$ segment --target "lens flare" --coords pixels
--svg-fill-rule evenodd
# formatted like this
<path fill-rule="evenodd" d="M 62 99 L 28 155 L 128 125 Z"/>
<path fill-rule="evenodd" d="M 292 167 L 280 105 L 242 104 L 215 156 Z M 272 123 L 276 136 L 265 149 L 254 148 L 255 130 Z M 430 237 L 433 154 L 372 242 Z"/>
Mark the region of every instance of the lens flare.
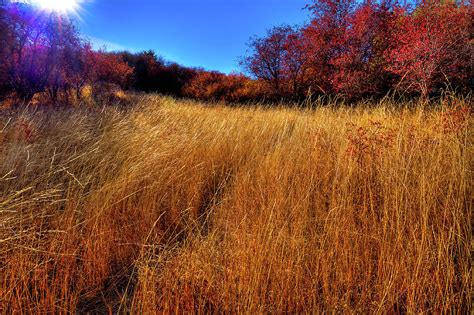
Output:
<path fill-rule="evenodd" d="M 80 4 L 78 0 L 32 0 L 32 3 L 44 10 L 55 12 L 64 13 L 77 13 L 78 10 L 80 6 Z"/>

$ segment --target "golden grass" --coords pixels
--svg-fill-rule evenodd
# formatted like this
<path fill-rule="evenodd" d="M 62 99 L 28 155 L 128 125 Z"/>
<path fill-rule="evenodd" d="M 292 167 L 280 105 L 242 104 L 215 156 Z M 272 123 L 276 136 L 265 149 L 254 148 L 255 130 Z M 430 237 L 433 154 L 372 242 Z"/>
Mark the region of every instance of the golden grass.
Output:
<path fill-rule="evenodd" d="M 328 107 L 314 110 L 212 107 L 150 95 L 142 99 L 135 109 L 104 108 L 101 112 L 77 109 L 32 113 L 28 111 L 0 117 L 0 313 L 101 312 L 165 313 L 210 312 L 249 313 L 355 312 L 366 313 L 471 312 L 473 290 L 471 258 L 472 243 L 472 131 L 470 111 L 443 106 L 429 110 L 418 107 L 397 109 L 387 101 L 378 107 L 357 109 Z M 467 107 L 469 101 L 453 100 Z"/>

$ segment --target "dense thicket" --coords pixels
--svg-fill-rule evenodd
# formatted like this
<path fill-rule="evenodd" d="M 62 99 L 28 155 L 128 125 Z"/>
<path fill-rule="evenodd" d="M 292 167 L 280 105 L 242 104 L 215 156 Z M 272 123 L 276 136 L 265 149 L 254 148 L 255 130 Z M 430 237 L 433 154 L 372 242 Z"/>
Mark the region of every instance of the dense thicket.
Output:
<path fill-rule="evenodd" d="M 161 58 L 160 59 L 154 51 L 150 50 L 135 54 L 128 52 L 123 52 L 117 53 L 133 70 L 133 78 L 132 87 L 137 90 L 147 92 L 156 92 L 164 94 L 168 94 L 177 96 L 181 96 L 185 85 L 197 75 L 198 70 L 181 66 L 176 63 L 170 63 Z"/>
<path fill-rule="evenodd" d="M 425 96 L 438 94 L 442 89 L 448 87 L 459 92 L 467 92 L 472 90 L 473 21 L 473 7 L 471 2 L 459 1 L 423 1 L 413 5 L 402 5 L 395 1 L 315 0 L 308 8 L 312 14 L 311 23 L 300 28 L 280 27 L 271 29 L 266 36 L 251 41 L 251 54 L 243 60 L 243 65 L 253 77 L 265 81 L 275 95 L 303 97 L 309 93 L 342 95 L 349 98 L 356 98 L 385 95 L 389 90 L 397 90 L 403 93 Z"/>
<path fill-rule="evenodd" d="M 71 19 L 55 14 L 37 10 L 23 3 L 4 4 L 0 9 L 0 96 L 13 95 L 19 99 L 27 102 L 31 100 L 35 94 L 46 93 L 52 102 L 64 101 L 68 103 L 71 97 L 81 97 L 86 86 L 91 87 L 93 96 L 97 96 L 106 84 L 113 84 L 124 88 L 128 86 L 131 78 L 132 70 L 118 55 L 108 53 L 93 51 L 89 43 L 81 38 Z"/>
<path fill-rule="evenodd" d="M 68 103 L 72 97 L 80 100 L 87 87 L 94 98 L 118 88 L 147 92 L 155 92 L 181 97 L 189 97 L 209 101 L 243 102 L 267 99 L 274 100 L 285 99 L 300 100 L 312 95 L 338 95 L 352 100 L 370 97 L 382 97 L 392 90 L 411 96 L 427 97 L 439 94 L 445 87 L 461 93 L 469 93 L 473 87 L 473 57 L 474 12 L 472 3 L 463 1 L 423 1 L 413 5 L 401 5 L 396 1 L 314 0 L 307 7 L 311 14 L 311 22 L 301 27 L 280 26 L 270 29 L 264 36 L 251 39 L 248 55 L 242 59 L 241 65 L 246 74 L 234 73 L 228 75 L 217 72 L 185 67 L 164 60 L 151 51 L 137 53 L 94 51 L 86 40 L 82 39 L 71 21 L 67 18 L 35 10 L 27 5 L 18 3 L 0 6 L 0 97 L 14 94 L 18 99 L 29 101 L 35 94 L 42 93 L 55 103 L 61 100 Z"/>

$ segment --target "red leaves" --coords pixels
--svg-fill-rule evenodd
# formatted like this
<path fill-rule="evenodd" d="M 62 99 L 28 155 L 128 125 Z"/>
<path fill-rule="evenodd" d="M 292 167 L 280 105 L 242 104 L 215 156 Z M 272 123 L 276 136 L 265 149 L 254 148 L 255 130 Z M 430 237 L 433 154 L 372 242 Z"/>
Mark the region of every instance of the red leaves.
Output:
<path fill-rule="evenodd" d="M 473 13 L 472 6 L 433 3 L 420 5 L 413 13 L 401 16 L 397 24 L 395 24 L 396 30 L 394 37 L 395 47 L 389 51 L 388 56 L 390 61 L 388 69 L 400 77 L 398 88 L 404 91 L 412 91 L 419 92 L 423 97 L 446 84 L 457 86 L 469 86 L 470 58 L 472 51 L 472 47 L 469 43 L 472 32 L 472 21 Z"/>
<path fill-rule="evenodd" d="M 395 143 L 396 134 L 394 130 L 385 126 L 381 122 L 375 121 L 370 121 L 369 127 L 358 127 L 354 125 L 349 125 L 347 134 L 348 146 L 346 152 L 349 156 L 360 162 L 365 158 L 376 158 L 382 156 L 388 149 L 392 148 Z"/>
<path fill-rule="evenodd" d="M 112 54 L 101 52 L 95 52 L 91 51 L 87 59 L 87 61 L 92 69 L 90 81 L 95 82 L 104 82 L 113 83 L 118 85 L 124 87 L 126 86 L 130 78 L 133 73 L 133 69 L 126 64 L 117 54 Z"/>
<path fill-rule="evenodd" d="M 447 86 L 461 92 L 469 91 L 471 87 L 472 63 L 473 6 L 468 4 L 443 3 L 438 1 L 421 4 L 413 10 L 390 1 L 357 3 L 351 0 L 316 0 L 308 7 L 313 14 L 311 23 L 298 31 L 283 27 L 271 29 L 266 37 L 252 41 L 253 55 L 246 59 L 247 70 L 256 77 L 269 83 L 279 96 L 285 96 L 290 90 L 295 95 L 304 97 L 308 91 L 325 94 L 335 94 L 342 95 L 350 99 L 384 95 L 393 89 L 425 97 L 432 93 L 438 93 Z"/>
<path fill-rule="evenodd" d="M 441 116 L 442 120 L 440 128 L 443 133 L 451 133 L 456 134 L 461 131 L 465 129 L 468 125 L 471 114 L 471 108 L 464 106 L 457 106 L 452 108 L 445 112 Z"/>
<path fill-rule="evenodd" d="M 299 95 L 305 83 L 305 73 L 307 69 L 306 48 L 302 33 L 288 26 L 281 26 L 270 29 L 265 37 L 253 39 L 250 45 L 252 54 L 243 60 L 242 64 L 246 69 L 250 73 L 256 78 L 265 82 L 272 89 L 274 94 L 279 97 L 292 95 L 295 96 Z"/>
<path fill-rule="evenodd" d="M 298 100 L 314 94 L 336 94 L 351 99 L 385 95 L 392 89 L 424 97 L 438 93 L 447 86 L 459 92 L 472 91 L 472 66 L 474 23 L 473 3 L 459 2 L 423 1 L 413 9 L 401 6 L 396 1 L 314 0 L 307 7 L 312 13 L 312 21 L 302 28 L 283 26 L 270 29 L 264 37 L 253 39 L 250 45 L 251 53 L 241 64 L 256 81 L 240 75 L 227 75 L 183 67 L 161 60 L 151 51 L 136 54 L 96 52 L 82 40 L 72 22 L 33 13 L 26 5 L 16 3 L 0 9 L 0 97 L 15 91 L 23 101 L 31 99 L 35 93 L 47 92 L 54 102 L 63 94 L 68 102 L 70 90 L 76 91 L 76 99 L 80 99 L 84 87 L 104 84 L 125 87 L 132 85 L 137 90 L 181 96 L 185 95 L 206 100 L 235 102 L 266 99 L 280 100 L 284 98 Z"/>
<path fill-rule="evenodd" d="M 331 62 L 335 69 L 332 79 L 334 90 L 338 93 L 351 97 L 356 97 L 381 94 L 385 92 L 390 82 L 389 74 L 385 71 L 386 61 L 385 55 L 391 44 L 386 40 L 391 37 L 391 22 L 394 18 L 394 14 L 383 6 L 367 3 L 357 8 L 354 13 L 347 17 L 349 27 L 344 28 L 343 43 L 340 53 L 335 56 Z"/>
<path fill-rule="evenodd" d="M 28 4 L 13 3 L 1 7 L 0 14 L 0 25 L 2 29 L 0 33 L 0 95 L 15 92 L 22 100 L 27 102 L 32 99 L 35 94 L 46 92 L 49 97 L 51 103 L 58 104 L 62 101 L 69 105 L 71 91 L 75 91 L 76 97 L 80 99 L 82 90 L 87 83 L 91 85 L 104 82 L 126 86 L 133 70 L 117 56 L 113 54 L 92 51 L 90 45 L 82 40 L 74 24 L 70 19 L 43 12 L 38 12 Z"/>

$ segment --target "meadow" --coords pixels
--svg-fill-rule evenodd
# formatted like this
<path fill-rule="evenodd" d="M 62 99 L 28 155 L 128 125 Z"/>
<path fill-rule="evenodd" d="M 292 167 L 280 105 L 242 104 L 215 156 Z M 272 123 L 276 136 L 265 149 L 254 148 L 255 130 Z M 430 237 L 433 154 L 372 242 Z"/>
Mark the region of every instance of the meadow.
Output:
<path fill-rule="evenodd" d="M 434 104 L 416 103 L 398 104 L 388 100 L 351 107 L 333 104 L 303 108 L 252 106 L 227 107 L 152 95 L 138 98 L 134 107 L 65 108 L 54 110 L 27 109 L 0 113 L 0 313 L 72 313 L 76 312 L 151 313 L 310 313 L 329 312 L 370 313 L 472 313 L 473 284 L 471 259 L 472 243 L 472 194 L 473 136 L 470 100 L 448 97 Z"/>

